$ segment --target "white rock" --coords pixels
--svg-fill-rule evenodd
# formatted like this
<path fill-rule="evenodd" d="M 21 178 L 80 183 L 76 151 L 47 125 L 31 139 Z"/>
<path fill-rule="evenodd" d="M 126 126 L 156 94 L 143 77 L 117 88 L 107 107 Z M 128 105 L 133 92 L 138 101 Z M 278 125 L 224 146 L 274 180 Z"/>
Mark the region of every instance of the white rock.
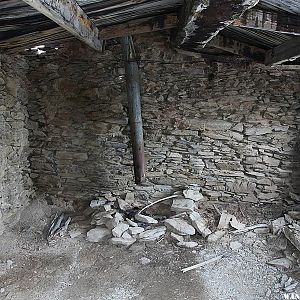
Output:
<path fill-rule="evenodd" d="M 146 230 L 142 227 L 130 227 L 128 230 L 130 234 L 135 235 L 143 232 Z"/>
<path fill-rule="evenodd" d="M 121 237 L 124 232 L 129 228 L 129 225 L 126 223 L 122 222 L 120 223 L 116 226 L 116 227 L 112 229 L 112 235 L 115 237 Z"/>
<path fill-rule="evenodd" d="M 288 259 L 284 257 L 282 258 L 275 259 L 266 263 L 268 263 L 268 264 L 278 267 L 291 268 L 293 265 L 293 263 Z"/>
<path fill-rule="evenodd" d="M 275 235 L 281 233 L 283 229 L 286 224 L 285 218 L 283 217 L 279 217 L 281 218 L 277 218 L 277 219 L 272 221 L 271 226 L 272 233 Z"/>
<path fill-rule="evenodd" d="M 183 235 L 193 235 L 195 234 L 195 230 L 194 227 L 187 223 L 185 220 L 179 219 L 173 218 L 175 219 L 168 219 L 164 222 L 168 229 L 178 234 Z"/>
<path fill-rule="evenodd" d="M 138 227 L 138 224 L 128 218 L 126 218 L 126 220 L 130 226 L 134 227 Z"/>
<path fill-rule="evenodd" d="M 128 192 L 125 197 L 125 201 L 130 204 L 133 204 L 135 199 L 134 194 L 133 192 Z"/>
<path fill-rule="evenodd" d="M 171 211 L 173 211 L 177 213 L 186 212 L 193 212 L 195 208 L 195 204 L 193 200 L 189 199 L 174 199 L 171 207 Z"/>
<path fill-rule="evenodd" d="M 166 227 L 165 226 L 161 226 L 154 229 L 147 230 L 139 234 L 139 238 L 140 238 L 145 241 L 153 241 L 157 239 L 163 235 L 164 235 L 166 231 Z"/>
<path fill-rule="evenodd" d="M 184 241 L 184 237 L 180 235 L 173 233 L 172 231 L 170 235 L 175 241 L 179 242 L 183 242 Z"/>
<path fill-rule="evenodd" d="M 114 216 L 113 215 L 112 219 L 108 219 L 105 223 L 106 227 L 110 229 L 111 229 L 115 228 L 118 224 L 124 220 L 121 214 L 117 212 L 116 212 Z"/>
<path fill-rule="evenodd" d="M 181 241 L 183 242 L 178 242 L 177 245 L 181 247 L 192 248 L 197 247 L 198 245 L 198 243 L 196 242 L 191 241 L 187 242 Z"/>
<path fill-rule="evenodd" d="M 208 242 L 215 242 L 222 238 L 225 234 L 225 231 L 221 230 L 219 230 L 209 235 L 207 239 Z"/>
<path fill-rule="evenodd" d="M 203 199 L 203 196 L 199 191 L 191 189 L 187 189 L 183 191 L 183 194 L 185 198 L 195 200 L 193 201 L 198 201 Z"/>
<path fill-rule="evenodd" d="M 107 236 L 111 235 L 111 231 L 109 229 L 100 227 L 95 227 L 97 228 L 92 229 L 87 232 L 87 240 L 91 242 L 98 242 L 105 239 Z"/>
<path fill-rule="evenodd" d="M 144 223 L 151 224 L 156 224 L 159 222 L 153 218 L 152 217 L 139 214 L 136 214 L 135 217 L 136 220 Z"/>
<path fill-rule="evenodd" d="M 143 257 L 139 259 L 139 262 L 143 265 L 149 264 L 151 261 L 151 260 L 145 257 Z"/>
<path fill-rule="evenodd" d="M 205 238 L 206 237 L 212 233 L 210 229 L 207 226 L 207 222 L 199 213 L 195 212 L 189 214 L 190 219 L 192 223 L 192 224 L 197 231 Z"/>
<path fill-rule="evenodd" d="M 130 239 L 126 239 L 121 237 L 115 237 L 111 239 L 111 243 L 115 245 L 119 245 L 128 246 L 132 245 L 136 240 L 135 238 Z"/>
<path fill-rule="evenodd" d="M 126 231 L 122 234 L 122 238 L 127 239 L 132 239 L 133 237 Z"/>
<path fill-rule="evenodd" d="M 119 208 L 124 211 L 126 211 L 132 209 L 131 205 L 122 199 L 118 199 L 117 201 L 118 201 Z"/>
<path fill-rule="evenodd" d="M 246 225 L 238 221 L 236 217 L 234 216 L 233 215 L 230 221 L 230 225 L 234 228 L 238 230 L 244 229 L 246 226 Z"/>
<path fill-rule="evenodd" d="M 230 242 L 230 248 L 235 251 L 236 250 L 240 249 L 242 246 L 242 244 L 241 243 L 237 241 L 232 241 L 234 242 Z"/>
<path fill-rule="evenodd" d="M 96 200 L 92 200 L 90 203 L 90 207 L 96 209 L 94 208 L 98 208 L 104 206 L 107 201 L 106 199 L 94 199 Z"/>

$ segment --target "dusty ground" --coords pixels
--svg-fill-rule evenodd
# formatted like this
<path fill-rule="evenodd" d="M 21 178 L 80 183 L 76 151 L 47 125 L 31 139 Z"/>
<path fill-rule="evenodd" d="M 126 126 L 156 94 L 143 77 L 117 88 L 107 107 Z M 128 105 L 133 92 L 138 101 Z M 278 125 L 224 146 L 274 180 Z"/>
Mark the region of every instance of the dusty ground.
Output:
<path fill-rule="evenodd" d="M 19 226 L 13 231 L 6 232 L 0 239 L 0 299 L 37 300 L 66 300 L 71 299 L 102 300 L 119 300 L 132 299 L 153 300 L 160 299 L 235 300 L 284 299 L 279 286 L 280 279 L 287 271 L 269 266 L 266 262 L 281 255 L 270 241 L 270 234 L 257 234 L 250 232 L 246 234 L 237 235 L 227 234 L 218 244 L 209 245 L 205 243 L 198 249 L 184 249 L 176 247 L 166 240 L 157 242 L 135 244 L 129 249 L 116 247 L 112 245 L 88 243 L 82 238 L 72 239 L 66 236 L 50 246 L 45 242 L 43 230 L 53 209 L 40 204 L 30 207 L 23 215 Z M 225 254 L 224 258 L 217 262 L 197 270 L 191 271 L 183 274 L 180 269 L 208 259 L 220 254 Z M 233 241 L 238 241 L 243 245 L 239 250 L 232 250 L 229 243 Z M 277 208 L 272 211 L 266 210 L 270 217 L 281 214 L 281 209 Z M 151 261 L 147 264 L 142 264 L 141 258 L 147 258 Z M 244 221 L 249 222 L 249 209 Z M 251 213 L 258 212 L 254 207 Z M 260 221 L 258 216 L 254 221 Z"/>

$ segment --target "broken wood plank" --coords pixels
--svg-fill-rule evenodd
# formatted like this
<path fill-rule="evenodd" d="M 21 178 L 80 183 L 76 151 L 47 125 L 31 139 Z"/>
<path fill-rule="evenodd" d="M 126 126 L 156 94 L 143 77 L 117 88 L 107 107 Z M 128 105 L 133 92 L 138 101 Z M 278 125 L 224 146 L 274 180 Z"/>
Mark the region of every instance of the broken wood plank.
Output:
<path fill-rule="evenodd" d="M 183 269 L 181 271 L 184 273 L 189 271 L 192 270 L 199 268 L 206 265 L 217 261 L 223 258 L 225 256 L 221 255 L 219 256 L 218 256 L 203 262 L 197 264 Z"/>
<path fill-rule="evenodd" d="M 99 31 L 98 29 L 89 18 L 77 3 L 75 0 L 67 0 L 63 1 L 55 0 L 50 1 L 48 0 L 23 0 L 23 1 L 37 10 L 62 27 L 82 41 L 91 47 L 96 50 L 102 50 L 102 42 L 99 38 Z"/>
<path fill-rule="evenodd" d="M 265 62 L 266 65 L 276 65 L 284 63 L 284 62 L 293 61 L 300 57 L 300 37 L 295 37 L 280 45 L 276 47 L 275 47 L 267 52 Z"/>
<path fill-rule="evenodd" d="M 249 58 L 258 62 L 264 62 L 266 54 L 266 50 L 259 48 L 255 46 L 251 45 L 223 36 L 219 34 L 211 40 L 207 45 L 212 46 L 218 49 L 226 51 L 231 53 Z"/>
<path fill-rule="evenodd" d="M 259 9 L 254 8 L 247 11 L 238 19 L 234 21 L 232 25 L 239 27 L 250 28 L 269 31 L 281 33 L 285 33 L 297 35 L 300 35 L 300 15 L 295 15 L 287 13 L 281 12 L 270 11 Z"/>
<path fill-rule="evenodd" d="M 244 12 L 257 4 L 259 0 L 226 0 L 228 1 L 220 0 L 213 0 L 209 1 L 203 0 L 199 0 L 195 2 L 194 8 L 188 21 L 184 28 L 179 34 L 179 38 L 177 39 L 180 45 L 188 44 L 190 42 L 197 42 L 197 44 L 204 46 L 212 39 L 223 29 L 230 24 L 236 19 L 240 17 Z"/>

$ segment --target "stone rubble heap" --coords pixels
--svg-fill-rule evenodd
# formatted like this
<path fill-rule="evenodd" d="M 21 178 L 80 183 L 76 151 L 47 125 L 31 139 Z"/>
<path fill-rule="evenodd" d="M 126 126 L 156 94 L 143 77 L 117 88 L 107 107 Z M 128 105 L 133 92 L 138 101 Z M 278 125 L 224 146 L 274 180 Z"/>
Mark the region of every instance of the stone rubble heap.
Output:
<path fill-rule="evenodd" d="M 276 236 L 276 246 L 278 250 L 280 250 L 283 255 L 280 257 L 272 260 L 267 263 L 277 267 L 282 267 L 286 269 L 291 269 L 298 266 L 300 263 L 300 212 L 296 211 L 290 211 L 282 217 L 278 218 L 271 223 L 271 231 L 274 236 Z"/>
<path fill-rule="evenodd" d="M 167 236 L 175 242 L 177 246 L 189 248 L 193 248 L 199 246 L 198 242 L 191 240 L 195 237 L 200 236 L 210 242 L 215 242 L 225 235 L 226 231 L 230 227 L 237 229 L 242 229 L 246 226 L 238 222 L 235 216 L 223 212 L 220 217 L 220 221 L 217 230 L 212 231 L 212 226 L 201 214 L 198 208 L 199 202 L 203 197 L 198 188 L 194 187 L 185 189 L 181 192 L 175 192 L 172 199 L 167 199 L 170 206 L 171 216 L 155 217 L 149 216 L 144 213 L 140 213 L 141 203 L 135 200 L 134 193 L 127 193 L 125 200 L 114 197 L 110 194 L 91 201 L 90 206 L 86 211 L 91 217 L 91 225 L 96 226 L 87 232 L 87 240 L 91 242 L 98 242 L 110 239 L 111 244 L 129 246 L 138 241 L 155 241 Z"/>

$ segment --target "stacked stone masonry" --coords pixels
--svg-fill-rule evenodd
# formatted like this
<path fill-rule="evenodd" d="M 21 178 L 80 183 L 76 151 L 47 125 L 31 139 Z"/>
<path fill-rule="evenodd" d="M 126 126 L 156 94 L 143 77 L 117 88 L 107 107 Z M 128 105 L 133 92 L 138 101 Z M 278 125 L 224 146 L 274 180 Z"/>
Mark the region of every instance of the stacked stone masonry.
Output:
<path fill-rule="evenodd" d="M 201 59 L 182 55 L 168 48 L 158 37 L 151 40 L 139 39 L 136 44 L 140 59 L 142 86 L 142 110 L 144 125 L 147 179 L 152 185 L 145 187 L 133 186 L 132 154 L 130 145 L 124 70 L 120 46 L 109 46 L 104 53 L 96 53 L 77 42 L 66 44 L 55 53 L 29 59 L 28 63 L 30 67 L 27 77 L 31 84 L 28 103 L 31 176 L 37 192 L 44 194 L 49 201 L 64 201 L 72 204 L 90 200 L 107 190 L 121 192 L 132 188 L 142 198 L 156 197 L 173 190 L 173 187 L 194 184 L 199 185 L 207 200 L 265 202 L 278 202 L 287 199 L 289 192 L 300 193 L 299 176 L 300 72 L 278 68 L 269 68 L 261 65 L 208 63 Z"/>
<path fill-rule="evenodd" d="M 28 114 L 27 107 L 29 82 L 25 79 L 28 67 L 25 59 L 21 57 L 12 57 L 4 55 L 0 55 L 0 129 L 1 133 L 0 142 L 0 234 L 2 233 L 6 224 L 15 224 L 21 212 L 21 208 L 26 206 L 29 203 L 32 192 L 32 183 L 28 173 L 30 173 L 28 155 L 29 157 L 28 126 Z"/>

